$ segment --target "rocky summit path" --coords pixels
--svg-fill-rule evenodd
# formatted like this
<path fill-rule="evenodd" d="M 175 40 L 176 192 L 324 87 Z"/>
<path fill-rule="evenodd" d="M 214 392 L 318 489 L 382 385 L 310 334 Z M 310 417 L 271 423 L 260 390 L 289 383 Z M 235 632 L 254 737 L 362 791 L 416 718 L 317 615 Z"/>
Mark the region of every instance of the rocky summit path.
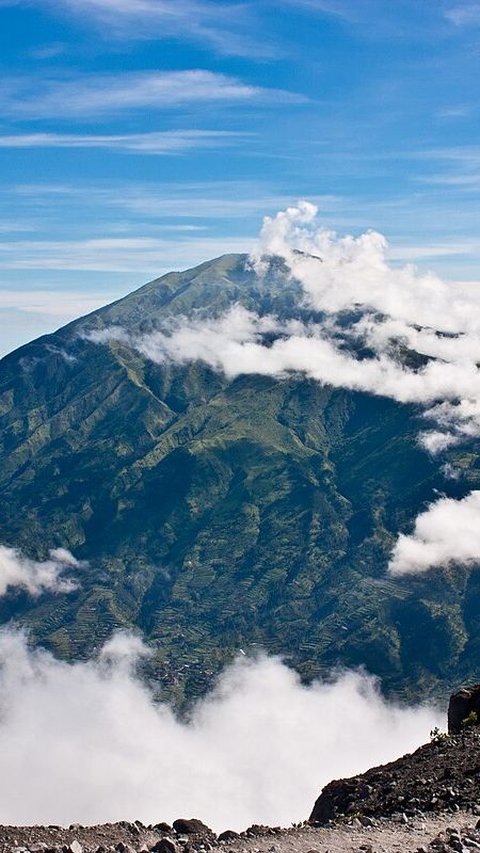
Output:
<path fill-rule="evenodd" d="M 100 853 L 210 853 L 214 850 L 236 853 L 450 853 L 466 853 L 480 849 L 480 820 L 470 813 L 459 812 L 454 815 L 443 813 L 409 819 L 403 814 L 390 818 L 371 819 L 354 817 L 345 822 L 341 821 L 329 826 L 317 827 L 307 824 L 287 829 L 255 826 L 239 834 L 228 831 L 217 836 L 199 822 L 179 821 L 176 828 L 163 824 L 147 827 L 137 821 L 86 827 L 76 825 L 66 828 L 51 826 L 14 827 L 0 826 L 0 853 Z"/>

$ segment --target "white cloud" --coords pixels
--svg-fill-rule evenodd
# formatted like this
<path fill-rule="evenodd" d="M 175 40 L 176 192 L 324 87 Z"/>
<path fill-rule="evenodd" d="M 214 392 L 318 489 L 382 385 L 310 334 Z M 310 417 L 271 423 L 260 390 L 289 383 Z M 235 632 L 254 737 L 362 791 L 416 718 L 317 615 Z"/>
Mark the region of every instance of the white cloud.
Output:
<path fill-rule="evenodd" d="M 420 274 L 414 266 L 391 267 L 387 260 L 387 244 L 384 236 L 371 231 L 356 237 L 341 237 L 317 225 L 316 206 L 305 202 L 265 219 L 260 239 L 251 261 L 259 276 L 268 270 L 272 256 L 283 258 L 292 276 L 304 290 L 296 309 L 313 308 L 325 318 L 309 324 L 260 317 L 236 305 L 219 318 L 183 318 L 146 337 L 123 337 L 125 341 L 156 362 L 200 360 L 231 377 L 251 373 L 282 377 L 290 372 L 300 372 L 324 384 L 367 392 L 422 407 L 426 418 L 435 421 L 440 428 L 422 433 L 421 442 L 430 453 L 441 452 L 462 438 L 480 436 L 480 291 L 469 283 L 447 283 L 431 272 Z M 344 329 L 337 322 L 341 312 L 357 310 L 361 318 Z M 417 353 L 417 367 L 410 367 L 400 355 L 405 349 Z M 373 350 L 371 358 L 357 358 L 355 347 L 360 344 Z M 265 332 L 276 334 L 275 340 L 264 340 Z M 113 334 L 105 331 L 103 341 Z"/>
<path fill-rule="evenodd" d="M 0 136 L 0 148 L 92 148 L 107 149 L 120 152 L 159 155 L 178 154 L 198 148 L 224 147 L 240 139 L 244 139 L 246 134 L 224 131 L 193 130 L 116 135 L 92 135 L 45 133 L 21 134 Z"/>
<path fill-rule="evenodd" d="M 351 236 L 341 237 L 318 224 L 316 206 L 303 201 L 297 208 L 290 208 L 277 214 L 274 218 L 266 217 L 256 252 L 257 268 L 261 269 L 261 255 L 275 254 L 285 259 L 294 277 L 300 281 L 310 302 L 316 309 L 333 313 L 357 306 L 382 313 L 396 320 L 445 332 L 480 331 L 480 294 L 464 291 L 459 287 L 455 290 L 432 272 L 420 274 L 412 264 L 396 269 L 389 266 L 386 256 L 388 245 L 384 236 L 371 230 L 355 238 Z M 322 257 L 321 263 L 312 255 Z"/>
<path fill-rule="evenodd" d="M 444 497 L 430 505 L 428 509 L 417 517 L 413 533 L 409 535 L 401 534 L 396 542 L 389 565 L 391 575 L 419 574 L 432 569 L 455 563 L 469 565 L 480 562 L 480 491 L 475 490 L 460 501 Z"/>
<path fill-rule="evenodd" d="M 337 675 L 332 681 L 301 685 L 297 675 L 275 658 L 241 659 L 224 672 L 215 690 L 193 708 L 188 722 L 179 722 L 168 705 L 155 705 L 147 687 L 133 673 L 134 660 L 144 652 L 138 639 L 120 635 L 106 646 L 97 663 L 63 663 L 42 651 L 28 652 L 23 635 L 3 630 L 0 634 L 0 746 L 3 780 L 0 784 L 0 821 L 5 824 L 96 822 L 139 819 L 147 823 L 195 814 L 218 831 L 230 827 L 242 830 L 253 822 L 284 825 L 307 817 L 322 786 L 335 777 L 347 776 L 411 750 L 427 738 L 430 728 L 443 722 L 435 709 L 427 707 L 398 707 L 383 700 L 372 678 L 352 671 Z M 38 785 L 39 778 L 48 779 L 48 784 Z"/>
<path fill-rule="evenodd" d="M 335 326 L 319 323 L 305 325 L 297 321 L 280 322 L 276 317 L 260 317 L 237 305 L 218 318 L 209 319 L 180 317 L 163 330 L 140 336 L 131 335 L 122 329 L 110 328 L 88 335 L 95 344 L 117 339 L 135 348 L 155 363 L 201 361 L 232 378 L 241 374 L 255 374 L 282 377 L 292 372 L 301 373 L 323 384 L 385 396 L 403 402 L 428 406 L 428 416 L 466 436 L 480 433 L 480 372 L 473 361 L 456 361 L 432 360 L 418 370 L 408 369 L 385 351 L 370 359 L 359 359 L 339 347 L 335 337 Z M 273 342 L 263 338 L 273 332 L 277 336 Z M 466 398 L 458 404 L 458 396 Z"/>
<path fill-rule="evenodd" d="M 27 77 L 7 78 L 3 81 L 1 103 L 3 113 L 26 119 L 43 118 L 89 117 L 141 109 L 162 110 L 190 104 L 219 103 L 248 103 L 257 101 L 276 103 L 295 103 L 304 100 L 299 96 L 279 90 L 262 88 L 248 84 L 228 75 L 200 69 L 175 71 L 157 71 L 85 74 L 66 79 L 41 77 L 33 79 Z"/>
<path fill-rule="evenodd" d="M 48 592 L 57 594 L 70 592 L 77 588 L 78 582 L 70 577 L 64 577 L 64 572 L 81 568 L 82 564 L 66 549 L 61 548 L 50 550 L 50 559 L 43 561 L 37 561 L 26 557 L 16 549 L 0 545 L 0 597 L 12 588 L 22 589 L 35 598 L 44 592 Z"/>
<path fill-rule="evenodd" d="M 450 447 L 460 443 L 462 437 L 446 432 L 442 432 L 438 430 L 430 430 L 421 433 L 419 436 L 419 443 L 433 456 L 440 454 Z"/>

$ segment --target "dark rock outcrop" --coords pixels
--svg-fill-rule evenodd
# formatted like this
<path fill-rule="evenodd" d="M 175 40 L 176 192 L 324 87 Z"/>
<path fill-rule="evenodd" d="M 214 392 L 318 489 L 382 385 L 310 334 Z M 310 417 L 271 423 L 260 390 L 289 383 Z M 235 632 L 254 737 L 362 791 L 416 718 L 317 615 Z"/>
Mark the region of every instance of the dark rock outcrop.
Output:
<path fill-rule="evenodd" d="M 475 685 L 461 689 L 455 693 L 450 698 L 448 713 L 448 730 L 450 734 L 459 734 L 464 726 L 467 719 L 470 718 L 473 723 L 480 722 L 480 683 Z M 476 721 L 474 716 L 472 715 L 476 715 Z"/>
<path fill-rule="evenodd" d="M 195 818 L 187 819 L 182 818 L 174 821 L 173 824 L 173 828 L 177 834 L 192 835 L 198 835 L 207 836 L 213 834 L 211 829 L 200 820 Z"/>
<path fill-rule="evenodd" d="M 230 841 L 240 838 L 239 834 L 235 831 L 228 829 L 227 829 L 218 836 L 218 840 L 221 841 Z"/>

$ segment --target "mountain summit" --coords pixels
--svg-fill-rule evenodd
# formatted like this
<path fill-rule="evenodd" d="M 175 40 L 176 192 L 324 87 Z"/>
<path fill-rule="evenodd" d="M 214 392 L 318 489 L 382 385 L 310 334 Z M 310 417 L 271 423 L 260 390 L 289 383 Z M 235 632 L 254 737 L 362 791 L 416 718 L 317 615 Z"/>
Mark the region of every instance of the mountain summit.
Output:
<path fill-rule="evenodd" d="M 312 313 L 300 300 L 301 290 L 280 259 L 271 259 L 265 273 L 259 276 L 244 255 L 228 255 L 181 273 L 170 273 L 118 301 L 12 353 L 0 362 L 0 527 L 2 543 L 42 560 L 52 548 L 69 549 L 82 564 L 76 575 L 78 588 L 61 595 L 44 594 L 36 600 L 13 588 L 0 599 L 0 619 L 4 623 L 12 618 L 30 627 L 32 638 L 67 658 L 89 656 L 116 627 L 138 627 L 154 646 L 156 670 L 179 701 L 204 689 L 211 674 L 239 651 L 261 648 L 286 656 L 306 679 L 340 666 L 363 666 L 382 677 L 387 690 L 406 696 L 446 693 L 462 674 L 471 679 L 480 662 L 477 606 L 480 579 L 470 568 L 438 570 L 434 575 L 392 579 L 386 571 L 393 543 L 438 490 L 456 497 L 479 485 L 478 455 L 470 448 L 450 448 L 446 458 L 463 468 L 462 487 L 446 475 L 417 443 L 418 415 L 416 407 L 354 391 L 330 388 L 300 374 L 229 376 L 198 359 L 155 360 L 131 342 L 176 324 L 179 317 L 218 317 L 235 305 L 264 318 L 273 315 L 285 322 L 307 321 Z"/>

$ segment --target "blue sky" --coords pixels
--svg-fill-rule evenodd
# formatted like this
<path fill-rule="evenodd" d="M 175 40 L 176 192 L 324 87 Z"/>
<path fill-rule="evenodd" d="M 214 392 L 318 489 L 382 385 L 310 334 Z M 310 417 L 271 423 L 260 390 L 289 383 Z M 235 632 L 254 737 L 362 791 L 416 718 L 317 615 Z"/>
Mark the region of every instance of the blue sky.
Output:
<path fill-rule="evenodd" d="M 479 216 L 480 165 L 479 116 L 480 0 L 224 0 L 0 0 L 2 80 L 0 84 L 0 353 L 120 295 L 173 268 L 184 268 L 227 251 L 248 251 L 264 217 L 303 197 L 317 203 L 327 227 L 357 233 L 373 227 L 388 236 L 393 261 L 410 261 L 454 279 L 479 280 L 480 241 Z"/>

